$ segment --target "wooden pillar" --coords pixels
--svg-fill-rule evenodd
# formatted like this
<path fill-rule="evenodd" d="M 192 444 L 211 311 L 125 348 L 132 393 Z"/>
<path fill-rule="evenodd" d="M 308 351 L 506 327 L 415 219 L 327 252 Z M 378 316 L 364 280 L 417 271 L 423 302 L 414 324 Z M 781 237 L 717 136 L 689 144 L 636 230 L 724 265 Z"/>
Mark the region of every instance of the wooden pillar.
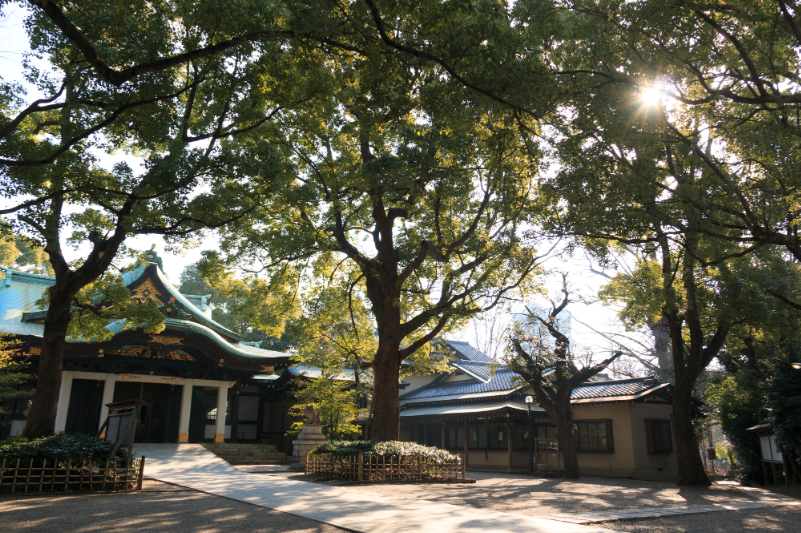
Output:
<path fill-rule="evenodd" d="M 64 432 L 66 427 L 67 416 L 73 380 L 73 371 L 63 371 L 59 399 L 57 407 L 57 411 L 55 429 L 56 434 Z"/>
<path fill-rule="evenodd" d="M 446 431 L 445 424 L 441 422 L 440 424 L 441 432 L 441 439 L 440 444 L 442 449 L 447 449 L 446 436 Z"/>
<path fill-rule="evenodd" d="M 512 436 L 512 423 L 511 418 L 507 414 L 507 438 L 508 460 L 509 470 L 513 469 L 514 450 Z"/>
<path fill-rule="evenodd" d="M 464 454 L 464 458 L 465 468 L 467 465 L 468 450 L 469 438 L 469 434 L 468 430 L 467 417 L 465 417 L 463 425 L 464 437 L 463 442 Z"/>
<path fill-rule="evenodd" d="M 236 385 L 233 391 L 232 403 L 231 412 L 231 439 L 234 443 L 239 441 L 238 434 L 238 425 L 239 405 L 240 393 L 239 389 L 239 385 Z"/>
<path fill-rule="evenodd" d="M 184 380 L 179 421 L 178 438 L 178 443 L 188 443 L 190 422 L 191 418 L 191 410 L 193 386 L 193 379 L 187 379 Z"/>
<path fill-rule="evenodd" d="M 225 436 L 225 415 L 227 403 L 227 396 L 229 387 L 227 382 L 221 382 L 218 389 L 217 406 L 217 416 L 215 428 L 215 432 L 213 442 L 218 443 L 224 442 Z"/>
<path fill-rule="evenodd" d="M 424 422 L 422 426 L 423 426 L 423 445 L 428 445 L 427 438 L 427 430 L 428 424 Z"/>
<path fill-rule="evenodd" d="M 262 442 L 262 436 L 264 424 L 263 423 L 264 419 L 265 405 L 265 395 L 263 386 L 259 386 L 259 398 L 257 420 L 257 426 L 256 437 L 258 442 Z"/>
<path fill-rule="evenodd" d="M 107 374 L 104 384 L 99 421 L 98 429 L 102 426 L 108 416 L 109 411 L 107 405 L 108 404 L 113 402 L 116 379 L 116 374 Z"/>

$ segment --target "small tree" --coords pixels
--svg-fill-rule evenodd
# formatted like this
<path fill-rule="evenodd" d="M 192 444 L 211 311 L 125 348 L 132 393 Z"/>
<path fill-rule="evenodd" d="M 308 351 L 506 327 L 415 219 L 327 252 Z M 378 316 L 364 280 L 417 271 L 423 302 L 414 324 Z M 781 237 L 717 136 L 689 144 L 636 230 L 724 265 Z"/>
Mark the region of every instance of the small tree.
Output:
<path fill-rule="evenodd" d="M 298 403 L 290 408 L 289 414 L 296 416 L 302 416 L 307 405 L 313 405 L 320 418 L 323 432 L 329 440 L 358 438 L 360 427 L 356 424 L 359 414 L 359 409 L 357 401 L 358 392 L 355 388 L 353 382 L 337 380 L 335 375 L 324 375 L 317 378 L 301 383 L 296 396 Z M 299 433 L 305 423 L 301 421 L 293 423 L 289 433 Z"/>
<path fill-rule="evenodd" d="M 12 359 L 13 351 L 11 344 L 4 336 L 0 336 L 0 401 L 20 397 L 28 392 L 20 390 L 19 385 L 23 384 L 29 376 L 23 372 L 25 368 L 26 364 L 16 360 Z M 4 405 L 0 405 L 0 416 L 9 412 Z"/>
<path fill-rule="evenodd" d="M 528 308 L 527 319 L 523 325 L 518 324 L 510 337 L 510 352 L 506 358 L 506 365 L 520 375 L 532 389 L 538 403 L 555 422 L 557 439 L 562 450 L 566 477 L 570 479 L 579 479 L 578 461 L 572 435 L 572 412 L 570 401 L 573 389 L 604 369 L 623 353 L 618 351 L 599 364 L 583 366 L 579 369 L 574 363 L 570 348 L 570 339 L 563 333 L 564 327 L 556 317 L 568 306 L 570 296 L 565 275 L 563 275 L 562 300 L 559 304 L 552 302 L 552 309 L 545 318 Z"/>

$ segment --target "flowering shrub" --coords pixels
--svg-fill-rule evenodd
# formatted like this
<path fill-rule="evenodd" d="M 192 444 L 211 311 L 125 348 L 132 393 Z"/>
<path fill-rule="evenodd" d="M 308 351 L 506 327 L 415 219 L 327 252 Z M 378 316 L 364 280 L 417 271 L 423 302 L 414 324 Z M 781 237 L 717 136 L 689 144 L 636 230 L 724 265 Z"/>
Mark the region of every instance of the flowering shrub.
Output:
<path fill-rule="evenodd" d="M 113 449 L 114 444 L 95 437 L 81 434 L 62 434 L 31 440 L 16 438 L 10 438 L 0 443 L 0 463 L 4 459 L 11 462 L 22 458 L 22 464 L 27 464 L 30 459 L 34 459 L 34 464 L 41 464 L 42 460 L 47 459 L 49 463 L 56 459 L 60 464 L 71 460 L 75 464 L 83 461 L 104 462 L 111 459 L 110 455 Z M 127 450 L 121 448 L 117 454 L 117 458 L 122 459 L 126 458 Z"/>
<path fill-rule="evenodd" d="M 319 446 L 311 451 L 309 455 L 317 455 L 326 453 L 336 456 L 359 454 L 366 456 L 386 456 L 393 457 L 406 456 L 427 458 L 430 464 L 451 464 L 458 461 L 458 457 L 444 450 L 432 447 L 425 446 L 410 442 L 392 441 L 383 442 L 367 441 L 332 441 L 327 444 Z"/>

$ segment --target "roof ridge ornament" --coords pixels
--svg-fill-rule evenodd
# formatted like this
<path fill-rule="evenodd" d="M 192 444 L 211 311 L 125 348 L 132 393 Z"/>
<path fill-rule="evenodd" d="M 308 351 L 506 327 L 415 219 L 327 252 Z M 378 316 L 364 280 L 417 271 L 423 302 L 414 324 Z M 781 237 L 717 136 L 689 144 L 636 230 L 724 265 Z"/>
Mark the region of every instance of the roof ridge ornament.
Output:
<path fill-rule="evenodd" d="M 163 273 L 164 270 L 163 265 L 163 261 L 155 250 L 157 244 L 152 244 L 151 249 L 147 251 L 144 255 L 146 261 L 150 263 L 155 263 Z"/>

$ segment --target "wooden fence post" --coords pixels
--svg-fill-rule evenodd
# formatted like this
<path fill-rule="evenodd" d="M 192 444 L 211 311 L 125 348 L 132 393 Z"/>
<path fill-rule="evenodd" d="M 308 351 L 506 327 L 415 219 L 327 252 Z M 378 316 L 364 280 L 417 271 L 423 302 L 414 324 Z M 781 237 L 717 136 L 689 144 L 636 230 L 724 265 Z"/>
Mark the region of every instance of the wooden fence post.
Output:
<path fill-rule="evenodd" d="M 358 481 L 363 481 L 363 467 L 362 456 L 361 452 L 358 456 Z"/>
<path fill-rule="evenodd" d="M 143 485 L 144 470 L 145 466 L 145 461 L 146 457 L 144 456 L 143 456 L 140 461 L 139 469 L 139 473 L 137 485 L 137 490 L 141 490 Z"/>
<path fill-rule="evenodd" d="M 462 455 L 461 460 L 462 458 L 461 464 L 461 468 L 462 480 L 466 479 L 466 458 L 464 453 L 460 454 Z"/>

